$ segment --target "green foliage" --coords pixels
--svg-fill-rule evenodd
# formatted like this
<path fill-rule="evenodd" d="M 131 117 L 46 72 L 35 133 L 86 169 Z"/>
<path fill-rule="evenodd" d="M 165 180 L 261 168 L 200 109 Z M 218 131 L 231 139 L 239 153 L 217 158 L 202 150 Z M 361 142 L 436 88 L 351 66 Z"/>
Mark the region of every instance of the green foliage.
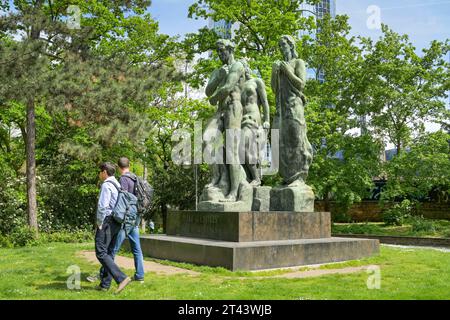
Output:
<path fill-rule="evenodd" d="M 12 233 L 5 235 L 0 234 L 0 247 L 7 248 L 37 246 L 52 243 L 84 243 L 93 241 L 93 231 L 77 230 L 63 230 L 61 231 L 48 233 L 44 232 L 37 236 L 34 231 L 27 226 L 15 228 Z"/>
<path fill-rule="evenodd" d="M 94 233 L 92 231 L 78 230 L 64 230 L 59 232 L 45 233 L 41 234 L 37 243 L 40 245 L 48 243 L 56 243 L 54 242 L 63 243 L 84 243 L 93 241 L 94 237 Z"/>
<path fill-rule="evenodd" d="M 450 230 L 446 230 L 444 236 L 444 237 L 449 238 L 450 238 Z"/>
<path fill-rule="evenodd" d="M 413 233 L 414 232 L 435 232 L 436 230 L 436 225 L 432 220 L 426 219 L 422 216 L 411 216 L 409 219 L 409 223 L 411 224 Z"/>
<path fill-rule="evenodd" d="M 405 152 L 397 156 L 385 166 L 387 177 L 387 184 L 386 189 L 382 195 L 383 199 L 407 198 L 419 200 L 428 200 L 430 195 L 433 196 L 435 201 L 448 201 L 450 192 L 450 146 L 448 142 L 450 138 L 450 134 L 440 131 L 433 133 L 428 133 L 421 136 L 414 140 L 408 152 Z"/>
<path fill-rule="evenodd" d="M 377 225 L 366 223 L 350 223 L 343 225 L 339 225 L 333 224 L 332 229 L 332 233 L 343 234 L 359 234 L 374 235 L 378 234 L 379 229 L 380 229 Z"/>
<path fill-rule="evenodd" d="M 364 73 L 361 78 L 366 89 L 361 90 L 360 99 L 364 102 L 361 111 L 370 116 L 371 124 L 374 128 L 374 133 L 395 145 L 399 154 L 403 152 L 410 144 L 412 137 L 423 133 L 425 122 L 430 121 L 437 122 L 448 117 L 445 106 L 446 93 L 449 89 L 450 65 L 447 60 L 447 55 L 450 50 L 450 42 L 433 41 L 428 48 L 424 49 L 421 55 L 417 54 L 414 46 L 410 43 L 408 35 L 400 35 L 393 31 L 388 26 L 382 25 L 383 36 L 375 42 L 369 38 L 361 38 L 364 55 L 364 59 L 361 66 Z"/>
<path fill-rule="evenodd" d="M 394 225 L 399 226 L 403 225 L 408 218 L 410 218 L 415 208 L 413 203 L 408 200 L 403 200 L 400 204 L 396 204 L 391 208 L 387 209 L 383 214 L 383 220 L 386 225 Z"/>
<path fill-rule="evenodd" d="M 201 18 L 207 20 L 211 18 L 214 21 L 224 20 L 231 23 L 239 23 L 232 39 L 236 46 L 236 54 L 237 58 L 244 56 L 248 58 L 252 69 L 257 70 L 264 80 L 269 84 L 272 62 L 280 56 L 278 44 L 281 35 L 289 35 L 296 36 L 300 30 L 313 30 L 315 26 L 313 18 L 304 16 L 300 10 L 300 3 L 317 3 L 317 0 L 296 0 L 288 1 L 266 0 L 254 0 L 250 1 L 244 0 L 197 0 L 189 9 L 189 17 L 197 19 Z M 188 57 L 193 58 L 196 53 L 202 53 L 214 49 L 218 36 L 213 29 L 203 28 L 195 34 L 188 34 L 184 42 L 184 50 L 188 53 Z M 214 62 L 208 62 L 209 59 L 201 59 L 193 79 L 195 84 L 201 84 L 212 71 Z"/>
<path fill-rule="evenodd" d="M 16 178 L 9 175 L 4 175 L 2 174 L 0 178 L 4 181 L 0 187 L 0 234 L 9 234 L 15 227 L 26 225 L 27 221 L 25 210 L 26 208 L 26 197 L 24 184 L 24 179 Z"/>
<path fill-rule="evenodd" d="M 38 238 L 37 238 L 36 234 L 32 229 L 27 226 L 23 226 L 15 228 L 8 237 L 9 240 L 12 245 L 16 247 L 20 247 L 24 246 L 35 245 Z"/>
<path fill-rule="evenodd" d="M 417 215 L 413 215 L 405 220 L 404 224 L 401 226 L 392 225 L 388 226 L 383 223 L 335 223 L 332 226 L 332 234 L 361 234 L 370 235 L 393 236 L 425 237 L 432 238 L 438 237 L 441 238 L 448 238 L 450 233 L 450 221 L 444 220 L 435 220 L 427 219 Z"/>
<path fill-rule="evenodd" d="M 146 151 L 145 162 L 149 169 L 150 180 L 155 188 L 155 193 L 153 210 L 147 219 L 152 218 L 156 214 L 162 213 L 164 222 L 168 207 L 184 210 L 195 209 L 195 182 L 194 169 L 193 165 L 182 166 L 173 162 L 172 155 L 172 149 L 180 141 L 173 139 L 174 133 L 182 131 L 190 135 L 191 153 L 194 149 L 194 125 L 196 121 L 202 121 L 210 117 L 213 108 L 207 106 L 203 101 L 181 98 L 177 96 L 178 87 L 168 87 L 158 100 L 159 104 L 148 110 L 149 117 L 154 120 L 154 130 L 150 133 L 150 137 L 146 142 Z M 198 189 L 200 193 L 208 178 L 208 171 L 206 166 L 198 164 Z M 191 154 L 191 163 L 193 163 L 193 154 Z"/>
<path fill-rule="evenodd" d="M 2 42 L 0 48 L 0 145 L 0 157 L 1 177 L 20 182 L 17 186 L 7 185 L 0 196 L 1 213 L 5 218 L 0 227 L 6 229 L 10 226 L 2 224 L 10 221 L 15 226 L 23 226 L 27 219 L 23 216 L 24 202 L 24 142 L 26 134 L 25 107 L 32 105 L 36 110 L 37 141 L 36 146 L 39 227 L 46 232 L 76 227 L 88 230 L 95 213 L 96 198 L 98 193 L 97 170 L 98 162 L 107 160 L 115 162 L 118 157 L 126 155 L 135 162 L 141 160 L 145 141 L 154 124 L 147 110 L 157 103 L 154 98 L 167 82 L 180 80 L 173 66 L 178 48 L 171 38 L 158 32 L 158 24 L 146 11 L 151 1 L 112 1 L 92 0 L 64 1 L 36 1 L 0 2 L 7 13 L 0 17 L 0 32 Z M 81 10 L 81 29 L 69 29 L 66 23 L 68 18 L 67 9 L 69 5 L 77 5 Z M 8 39 L 3 34 L 12 34 L 20 30 L 26 30 L 23 39 Z"/>
<path fill-rule="evenodd" d="M 87 161 L 83 162 L 63 155 L 55 155 L 54 159 L 47 165 L 42 165 L 38 187 L 40 191 L 38 200 L 40 209 L 40 231 L 49 232 L 71 228 L 79 228 L 85 230 L 91 229 L 94 224 L 94 219 L 96 208 L 96 202 L 98 195 L 97 179 L 98 171 L 94 163 Z"/>
<path fill-rule="evenodd" d="M 5 235 L 0 234 L 0 248 L 13 248 L 14 246 L 14 244 L 13 244 L 8 236 L 3 236 Z"/>

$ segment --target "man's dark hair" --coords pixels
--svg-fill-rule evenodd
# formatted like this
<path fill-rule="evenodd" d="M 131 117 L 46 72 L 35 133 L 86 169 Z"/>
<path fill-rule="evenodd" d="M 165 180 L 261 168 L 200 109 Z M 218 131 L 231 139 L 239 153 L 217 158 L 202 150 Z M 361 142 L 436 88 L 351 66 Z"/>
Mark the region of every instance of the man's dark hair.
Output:
<path fill-rule="evenodd" d="M 99 167 L 101 172 L 106 171 L 109 177 L 114 176 L 116 169 L 115 171 L 115 167 L 112 163 L 108 162 L 104 162 L 106 163 L 102 163 Z"/>
<path fill-rule="evenodd" d="M 128 168 L 130 167 L 130 163 L 129 159 L 125 157 L 121 157 L 118 161 L 118 166 L 122 169 Z"/>

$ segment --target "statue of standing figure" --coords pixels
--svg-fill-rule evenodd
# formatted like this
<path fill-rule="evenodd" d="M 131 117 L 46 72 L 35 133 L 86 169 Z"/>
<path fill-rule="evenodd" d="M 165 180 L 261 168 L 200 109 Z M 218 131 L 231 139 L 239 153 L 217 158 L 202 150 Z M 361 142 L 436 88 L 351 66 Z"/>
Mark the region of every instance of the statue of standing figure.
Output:
<path fill-rule="evenodd" d="M 258 208 L 268 208 L 272 211 L 283 211 L 310 212 L 314 211 L 314 194 L 311 188 L 305 183 L 312 160 L 312 147 L 308 140 L 304 111 L 306 99 L 303 93 L 306 80 L 306 69 L 304 61 L 298 58 L 294 39 L 289 36 L 283 36 L 279 43 L 283 59 L 274 63 L 271 84 L 276 97 L 276 116 L 274 120 L 273 129 L 279 129 L 279 172 L 283 180 L 283 185 L 276 188 L 261 187 L 261 176 L 258 166 L 265 137 L 262 132 L 270 127 L 269 107 L 264 82 L 260 79 L 251 77 L 251 71 L 245 61 L 236 61 L 234 57 L 234 45 L 228 40 L 217 40 L 217 51 L 223 66 L 213 72 L 206 88 L 206 93 L 212 105 L 217 105 L 217 111 L 206 127 L 204 136 L 205 148 L 210 148 L 215 137 L 220 146 L 217 151 L 224 161 L 211 164 L 212 180 L 204 189 L 199 206 L 199 210 L 226 211 L 251 211 L 253 201 L 259 204 Z M 244 146 L 245 162 L 239 157 Z M 260 106 L 263 110 L 265 119 L 261 119 Z M 228 143 L 237 139 L 239 143 Z M 256 142 L 257 148 L 251 148 Z"/>
<path fill-rule="evenodd" d="M 305 183 L 313 157 L 313 149 L 307 137 L 307 131 L 304 113 L 304 107 L 307 99 L 303 93 L 306 81 L 306 67 L 304 61 L 298 58 L 295 41 L 293 37 L 285 35 L 280 38 L 279 45 L 284 60 L 274 62 L 271 82 L 272 88 L 276 96 L 276 114 L 273 127 L 279 130 L 279 172 L 283 180 L 283 185 L 272 189 L 270 193 L 270 211 L 314 212 L 314 191 Z"/>
<path fill-rule="evenodd" d="M 313 149 L 307 137 L 307 131 L 304 113 L 304 107 L 306 103 L 306 99 L 303 93 L 306 81 L 306 67 L 304 61 L 298 58 L 295 41 L 293 37 L 284 35 L 279 42 L 280 49 L 284 60 L 275 62 L 273 66 L 272 79 L 271 84 L 276 97 L 276 114 L 273 127 L 280 130 L 280 147 L 279 151 L 280 163 L 279 173 L 283 179 L 283 184 L 291 186 L 297 186 L 305 183 L 313 157 L 312 158 Z"/>
<path fill-rule="evenodd" d="M 229 40 L 221 39 L 217 41 L 217 51 L 223 66 L 213 72 L 206 89 L 206 93 L 209 98 L 210 104 L 218 106 L 217 112 L 209 122 L 205 131 L 204 140 L 207 144 L 211 139 L 211 136 L 218 132 L 225 137 L 224 145 L 227 146 L 227 136 L 227 130 L 235 130 L 236 134 L 240 132 L 243 113 L 243 109 L 241 101 L 241 92 L 245 82 L 245 70 L 243 65 L 240 61 L 236 61 L 234 57 L 234 46 Z M 239 145 L 231 142 L 228 146 L 233 146 L 229 150 L 221 149 L 222 154 L 223 164 L 214 164 L 211 166 L 212 172 L 212 180 L 210 184 L 206 186 L 206 189 L 215 189 L 210 198 L 220 202 L 236 202 L 238 198 L 239 185 L 245 180 L 242 175 L 242 168 L 239 157 Z M 225 190 L 225 197 L 216 196 L 220 193 L 218 189 Z"/>
<path fill-rule="evenodd" d="M 244 63 L 246 80 L 242 92 L 243 117 L 241 126 L 242 128 L 242 141 L 245 152 L 245 157 L 243 165 L 247 175 L 248 180 L 253 187 L 260 186 L 262 177 L 260 172 L 261 160 L 261 150 L 264 146 L 266 138 L 264 130 L 270 129 L 270 111 L 264 81 L 259 78 L 254 78 L 251 76 L 252 72 L 247 63 Z M 264 118 L 262 122 L 260 109 L 261 105 L 263 109 Z"/>

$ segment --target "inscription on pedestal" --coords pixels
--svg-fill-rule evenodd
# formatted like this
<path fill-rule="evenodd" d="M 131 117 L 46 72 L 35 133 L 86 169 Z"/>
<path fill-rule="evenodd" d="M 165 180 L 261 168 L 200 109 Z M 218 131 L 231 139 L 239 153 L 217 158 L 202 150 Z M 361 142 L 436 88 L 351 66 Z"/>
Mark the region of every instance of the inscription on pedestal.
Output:
<path fill-rule="evenodd" d="M 219 221 L 219 217 L 216 215 L 208 215 L 193 213 L 187 213 L 183 218 L 184 222 L 188 224 L 195 224 L 195 225 L 216 230 Z"/>

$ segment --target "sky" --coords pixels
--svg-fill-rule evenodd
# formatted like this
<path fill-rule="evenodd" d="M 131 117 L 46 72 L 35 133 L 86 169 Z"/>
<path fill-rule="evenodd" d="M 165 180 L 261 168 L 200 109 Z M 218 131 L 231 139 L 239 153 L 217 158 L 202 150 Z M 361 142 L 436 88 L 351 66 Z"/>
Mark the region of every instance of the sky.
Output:
<path fill-rule="evenodd" d="M 349 16 L 353 35 L 371 36 L 375 39 L 381 34 L 380 30 L 368 28 L 367 21 L 371 17 L 371 13 L 367 13 L 368 6 L 375 5 L 380 9 L 380 21 L 388 25 L 395 31 L 399 33 L 405 33 L 409 35 L 411 42 L 415 45 L 418 50 L 428 46 L 431 40 L 444 40 L 450 38 L 450 0 L 336 0 L 336 8 L 338 14 L 345 14 Z M 154 0 L 149 10 L 155 19 L 159 22 L 161 32 L 173 36 L 178 35 L 182 36 L 187 33 L 194 32 L 200 28 L 207 25 L 207 21 L 190 19 L 187 17 L 188 13 L 188 8 L 195 0 Z"/>

